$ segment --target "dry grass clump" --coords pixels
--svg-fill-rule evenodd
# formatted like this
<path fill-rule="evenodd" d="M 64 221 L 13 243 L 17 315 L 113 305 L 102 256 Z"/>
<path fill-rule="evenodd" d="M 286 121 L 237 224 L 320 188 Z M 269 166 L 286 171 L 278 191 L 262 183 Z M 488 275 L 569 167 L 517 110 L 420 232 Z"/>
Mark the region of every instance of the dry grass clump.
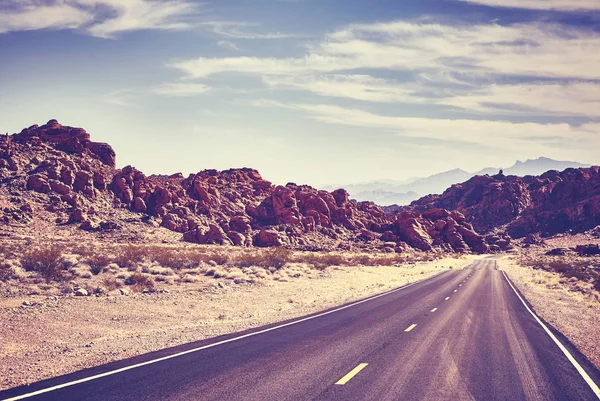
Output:
<path fill-rule="evenodd" d="M 37 272 L 48 281 L 68 281 L 73 276 L 67 271 L 68 265 L 63 258 L 63 248 L 56 246 L 49 247 L 32 249 L 24 253 L 20 259 L 22 267 L 27 271 L 33 271 Z"/>
<path fill-rule="evenodd" d="M 107 291 L 112 291 L 117 289 L 121 287 L 122 283 L 115 278 L 110 276 L 108 276 L 103 278 L 102 283 L 104 287 L 105 287 Z"/>
<path fill-rule="evenodd" d="M 14 275 L 14 271 L 11 265 L 7 263 L 4 263 L 0 265 L 0 280 L 1 282 L 5 282 L 11 279 Z"/>
<path fill-rule="evenodd" d="M 316 269 L 321 270 L 331 266 L 340 266 L 349 264 L 349 260 L 346 258 L 338 254 L 333 254 L 327 253 L 323 254 L 315 253 L 307 253 L 309 254 L 304 254 L 296 258 L 296 262 L 302 262 L 307 263 L 315 267 Z"/>
<path fill-rule="evenodd" d="M 89 256 L 85 259 L 85 263 L 90 266 L 90 270 L 93 275 L 97 275 L 101 273 L 105 267 L 107 267 L 112 261 L 112 259 L 103 253 L 98 254 L 93 254 Z"/>
<path fill-rule="evenodd" d="M 116 252 L 115 256 L 113 257 L 113 261 L 122 267 L 129 268 L 135 267 L 138 263 L 142 261 L 144 254 L 143 247 L 132 245 L 127 245 L 119 248 Z"/>
<path fill-rule="evenodd" d="M 268 267 L 273 267 L 278 270 L 293 260 L 292 257 L 293 253 L 288 248 L 280 247 L 271 249 L 261 250 L 257 252 L 244 252 L 235 256 L 231 262 L 234 266 L 241 267 L 249 267 L 253 266 Z"/>
<path fill-rule="evenodd" d="M 155 283 L 153 279 L 139 272 L 135 272 L 125 279 L 125 284 L 130 286 L 131 290 L 135 292 L 141 292 L 145 290 L 153 291 L 155 287 Z"/>

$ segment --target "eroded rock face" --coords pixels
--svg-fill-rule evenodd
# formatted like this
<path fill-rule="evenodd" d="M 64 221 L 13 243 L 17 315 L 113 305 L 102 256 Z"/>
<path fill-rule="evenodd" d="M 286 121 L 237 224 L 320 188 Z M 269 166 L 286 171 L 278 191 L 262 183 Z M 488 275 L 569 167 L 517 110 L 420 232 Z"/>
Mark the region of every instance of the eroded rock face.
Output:
<path fill-rule="evenodd" d="M 576 232 L 588 230 L 600 224 L 600 167 L 595 166 L 590 168 L 567 169 L 562 172 L 549 171 L 539 176 L 530 176 L 522 177 L 498 175 L 492 176 L 487 175 L 474 177 L 464 183 L 454 185 L 440 195 L 430 195 L 414 202 L 408 207 L 402 208 L 423 213 L 426 217 L 430 209 L 440 209 L 455 210 L 463 214 L 477 232 L 484 233 L 500 228 L 505 228 L 512 238 L 519 238 L 536 233 L 547 236 L 572 230 Z"/>
<path fill-rule="evenodd" d="M 128 221 L 103 221 L 115 208 L 127 210 L 142 221 L 147 220 L 172 231 L 182 233 L 183 240 L 203 244 L 258 246 L 322 247 L 325 242 L 344 250 L 351 246 L 400 253 L 410 247 L 425 251 L 484 252 L 501 249 L 497 245 L 489 246 L 460 212 L 431 207 L 390 216 L 374 203 L 351 201 L 346 190 L 340 189 L 330 193 L 301 184 L 273 185 L 253 169 L 207 170 L 184 177 L 180 173 L 167 176 L 147 175 L 131 166 L 118 169 L 114 168 L 114 153 L 109 145 L 92 142 L 85 130 L 63 126 L 52 120 L 42 127 L 34 126 L 0 141 L 0 181 L 4 186 L 34 193 L 40 205 L 25 213 L 35 217 L 34 210 L 45 210 L 56 214 L 88 231 L 117 230 Z M 19 213 L 6 212 L 0 220 L 5 222 L 18 217 Z"/>
<path fill-rule="evenodd" d="M 34 125 L 21 131 L 19 134 L 13 135 L 12 140 L 18 143 L 37 143 L 42 142 L 51 144 L 57 149 L 69 153 L 83 154 L 86 153 L 97 158 L 103 163 L 111 167 L 115 168 L 116 164 L 116 155 L 111 146 L 105 143 L 92 142 L 88 133 L 83 129 L 63 126 L 56 120 L 50 120 L 43 126 Z"/>

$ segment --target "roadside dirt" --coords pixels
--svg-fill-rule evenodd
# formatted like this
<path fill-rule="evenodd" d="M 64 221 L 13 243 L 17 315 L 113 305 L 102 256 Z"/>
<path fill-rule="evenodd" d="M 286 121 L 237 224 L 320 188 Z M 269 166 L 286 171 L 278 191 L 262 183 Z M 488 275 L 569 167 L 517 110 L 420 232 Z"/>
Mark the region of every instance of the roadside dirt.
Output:
<path fill-rule="evenodd" d="M 506 256 L 498 260 L 500 266 L 532 305 L 539 316 L 557 329 L 567 337 L 596 367 L 600 368 L 600 302 L 597 291 L 593 291 L 590 284 L 573 278 L 567 278 L 557 273 L 520 266 L 517 261 L 518 257 L 513 256 L 509 257 Z"/>
<path fill-rule="evenodd" d="M 317 270 L 302 274 L 287 274 L 284 279 L 263 281 L 259 284 L 237 284 L 233 281 L 204 276 L 190 288 L 185 285 L 168 287 L 168 292 L 134 293 L 126 296 L 113 292 L 99 296 L 79 297 L 72 296 L 20 295 L 0 298 L 0 389 L 5 389 L 161 349 L 292 318 L 315 312 L 378 293 L 429 277 L 451 268 L 460 269 L 472 262 L 472 257 L 461 257 L 393 266 L 354 266 L 330 267 L 322 271 Z M 299 266 L 297 271 L 309 269 Z"/>

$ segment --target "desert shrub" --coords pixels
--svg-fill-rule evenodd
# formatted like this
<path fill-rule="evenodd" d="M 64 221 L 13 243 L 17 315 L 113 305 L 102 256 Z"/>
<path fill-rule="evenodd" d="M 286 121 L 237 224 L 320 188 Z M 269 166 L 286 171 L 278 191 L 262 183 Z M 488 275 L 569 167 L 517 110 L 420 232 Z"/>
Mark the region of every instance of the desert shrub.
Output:
<path fill-rule="evenodd" d="M 7 281 L 12 278 L 14 274 L 14 270 L 11 268 L 13 267 L 8 264 L 4 264 L 0 265 L 0 281 L 3 282 Z"/>
<path fill-rule="evenodd" d="M 399 258 L 394 256 L 393 257 L 379 256 L 375 256 L 373 257 L 368 257 L 368 259 L 362 263 L 361 264 L 368 266 L 390 266 L 394 264 L 399 262 Z"/>
<path fill-rule="evenodd" d="M 71 274 L 66 270 L 62 255 L 62 248 L 55 246 L 29 250 L 21 256 L 21 263 L 24 269 L 28 271 L 35 271 L 37 272 L 48 281 L 65 281 L 71 279 Z"/>
<path fill-rule="evenodd" d="M 131 287 L 132 291 L 136 292 L 140 292 L 145 289 L 149 290 L 153 290 L 155 286 L 155 283 L 153 279 L 141 273 L 135 273 L 131 274 L 125 281 L 125 284 Z"/>
<path fill-rule="evenodd" d="M 228 254 L 224 253 L 214 252 L 214 253 L 210 254 L 208 258 L 209 261 L 213 261 L 217 264 L 219 265 L 223 265 L 227 264 L 230 260 L 230 256 Z"/>
<path fill-rule="evenodd" d="M 299 258 L 296 259 L 296 261 L 300 261 L 308 263 L 313 265 L 317 269 L 322 270 L 328 267 L 333 266 L 340 266 L 346 264 L 346 259 L 340 255 L 325 253 L 327 254 L 322 254 L 312 253 L 314 254 L 303 255 Z"/>
<path fill-rule="evenodd" d="M 175 249 L 164 247 L 157 247 L 150 248 L 148 254 L 149 258 L 163 267 L 170 267 L 178 270 L 189 266 L 194 263 L 188 259 L 188 254 L 183 252 L 179 252 Z"/>
<path fill-rule="evenodd" d="M 265 262 L 268 267 L 276 267 L 274 268 L 279 269 L 287 263 L 291 261 L 292 252 L 288 249 L 283 247 L 278 247 L 273 249 L 266 252 L 264 256 L 265 258 Z"/>
<path fill-rule="evenodd" d="M 109 291 L 111 291 L 121 287 L 121 283 L 116 279 L 113 277 L 105 277 L 102 281 L 104 287 Z"/>
<path fill-rule="evenodd" d="M 203 249 L 192 249 L 185 252 L 185 257 L 188 263 L 188 266 L 197 266 L 203 263 L 207 263 L 210 259 L 210 255 L 206 253 Z"/>
<path fill-rule="evenodd" d="M 263 267 L 266 265 L 265 259 L 261 253 L 255 253 L 245 252 L 236 256 L 232 262 L 234 266 L 245 268 L 244 267 L 258 266 Z"/>
<path fill-rule="evenodd" d="M 0 241 L 0 254 L 5 254 L 3 255 L 8 256 L 12 255 L 13 251 L 13 247 L 7 242 L 2 241 L 1 243 Z"/>
<path fill-rule="evenodd" d="M 96 250 L 92 247 L 88 245 L 76 245 L 71 248 L 71 253 L 79 255 L 85 257 L 91 257 L 95 256 L 96 252 Z"/>
<path fill-rule="evenodd" d="M 84 261 L 90 266 L 90 270 L 93 275 L 97 275 L 102 272 L 103 269 L 111 263 L 112 259 L 102 253 L 98 254 L 95 254 L 89 257 Z"/>
<path fill-rule="evenodd" d="M 282 247 L 275 248 L 253 252 L 245 252 L 236 256 L 231 260 L 231 264 L 236 267 L 245 268 L 253 266 L 269 268 L 273 266 L 276 270 L 282 268 L 287 263 L 292 261 L 292 251 Z"/>
<path fill-rule="evenodd" d="M 131 245 L 127 245 L 118 249 L 114 260 L 119 266 L 128 268 L 133 267 L 143 259 L 144 253 L 142 248 L 138 246 Z"/>
<path fill-rule="evenodd" d="M 370 265 L 371 259 L 372 258 L 367 255 L 361 254 L 363 255 L 354 256 L 351 260 L 352 264 L 357 265 L 363 265 L 367 266 Z"/>

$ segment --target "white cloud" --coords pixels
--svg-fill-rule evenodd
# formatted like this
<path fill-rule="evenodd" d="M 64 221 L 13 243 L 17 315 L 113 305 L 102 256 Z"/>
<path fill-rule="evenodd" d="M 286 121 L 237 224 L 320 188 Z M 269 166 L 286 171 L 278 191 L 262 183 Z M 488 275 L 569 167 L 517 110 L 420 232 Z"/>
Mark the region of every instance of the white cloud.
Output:
<path fill-rule="evenodd" d="M 499 85 L 493 85 L 477 89 L 467 93 L 440 99 L 435 99 L 436 103 L 458 107 L 467 110 L 485 113 L 522 114 L 530 114 L 534 113 L 558 116 L 584 116 L 592 118 L 600 118 L 600 83 L 576 82 L 574 83 Z"/>
<path fill-rule="evenodd" d="M 203 84 L 183 82 L 177 83 L 166 83 L 154 88 L 152 91 L 157 94 L 169 96 L 175 96 L 179 97 L 192 96 L 203 94 L 211 90 L 210 87 Z"/>
<path fill-rule="evenodd" d="M 189 16 L 198 10 L 198 4 L 187 0 L 51 0 L 41 5 L 40 1 L 28 0 L 23 0 L 8 6 L 0 4 L 0 33 L 13 31 L 47 29 L 81 29 L 91 35 L 106 38 L 110 38 L 119 33 L 147 29 L 170 30 L 179 29 L 188 29 L 193 26 L 188 20 Z"/>
<path fill-rule="evenodd" d="M 585 11 L 600 10 L 600 0 L 460 0 L 458 1 L 473 3 L 493 7 L 516 8 L 524 9 L 547 10 L 572 11 Z"/>
<path fill-rule="evenodd" d="M 468 26 L 456 26 L 399 22 L 352 25 L 333 32 L 320 41 L 309 46 L 305 56 L 296 58 L 252 57 L 197 58 L 173 63 L 169 66 L 179 69 L 189 78 L 201 78 L 223 73 L 233 73 L 260 76 L 269 87 L 276 89 L 290 89 L 308 91 L 318 95 L 374 102 L 397 102 L 451 106 L 478 113 L 530 114 L 541 115 L 551 113 L 560 115 L 598 117 L 600 93 L 594 80 L 600 80 L 600 33 L 588 30 L 536 23 L 502 26 L 495 24 Z M 364 70 L 408 71 L 414 78 L 406 82 L 387 80 L 364 74 Z M 557 82 L 529 84 L 493 85 L 499 77 L 516 77 L 529 76 L 529 81 L 549 78 Z"/>
<path fill-rule="evenodd" d="M 108 103 L 119 106 L 128 107 L 134 106 L 137 104 L 136 100 L 140 93 L 131 89 L 124 89 L 120 90 L 114 91 L 103 96 L 103 100 Z"/>
<path fill-rule="evenodd" d="M 225 49 L 235 51 L 240 51 L 240 49 L 234 42 L 230 41 L 223 40 L 217 42 L 218 46 Z"/>
<path fill-rule="evenodd" d="M 564 148 L 564 144 L 567 140 L 572 148 L 597 148 L 600 144 L 600 123 L 591 123 L 575 126 L 564 123 L 552 124 L 530 123 L 515 123 L 507 121 L 474 120 L 462 119 L 440 119 L 405 117 L 389 116 L 380 115 L 358 109 L 353 109 L 330 105 L 316 104 L 301 104 L 293 106 L 310 114 L 314 119 L 327 123 L 390 130 L 403 136 L 450 141 L 464 142 L 507 150 L 517 151 L 524 146 L 530 146 L 534 143 L 537 150 Z"/>
<path fill-rule="evenodd" d="M 267 76 L 263 77 L 263 81 L 272 88 L 283 88 L 310 91 L 322 96 L 348 98 L 365 101 L 390 103 L 395 102 L 407 102 L 416 103 L 425 102 L 407 85 L 403 85 L 367 75 L 335 75 L 313 76 L 314 75 L 293 77 L 287 76 Z"/>
<path fill-rule="evenodd" d="M 0 33 L 15 31 L 21 31 L 43 29 L 75 29 L 93 21 L 93 15 L 87 11 L 76 8 L 66 4 L 57 4 L 49 6 L 36 6 L 32 3 L 28 2 L 24 2 L 22 7 L 16 10 L 8 12 L 0 10 Z"/>
<path fill-rule="evenodd" d="M 213 58 L 202 57 L 170 64 L 191 77 L 203 77 L 224 72 L 266 75 L 292 75 L 364 69 L 382 69 L 408 71 L 452 71 L 507 75 L 529 75 L 541 77 L 600 79 L 600 69 L 595 67 L 600 64 L 600 34 L 590 30 L 577 30 L 558 25 L 526 24 L 503 26 L 494 24 L 460 27 L 435 24 L 417 24 L 406 22 L 352 25 L 329 35 L 319 43 L 312 45 L 305 57 L 293 58 L 273 58 L 245 57 Z"/>
<path fill-rule="evenodd" d="M 178 0 L 161 1 L 151 0 L 77 0 L 79 3 L 92 6 L 104 5 L 111 8 L 117 15 L 116 17 L 107 19 L 102 22 L 92 25 L 88 30 L 92 35 L 100 37 L 112 37 L 117 33 L 131 31 L 148 29 L 167 30 L 178 30 L 191 28 L 192 24 L 186 21 L 190 14 L 196 11 L 197 6 L 188 1 Z"/>
<path fill-rule="evenodd" d="M 258 26 L 257 24 L 247 23 L 248 22 L 225 21 L 207 21 L 199 24 L 201 26 L 207 26 L 215 33 L 224 36 L 236 39 L 283 39 L 296 37 L 295 35 L 278 32 L 273 32 L 261 33 L 249 31 L 248 29 Z"/>

